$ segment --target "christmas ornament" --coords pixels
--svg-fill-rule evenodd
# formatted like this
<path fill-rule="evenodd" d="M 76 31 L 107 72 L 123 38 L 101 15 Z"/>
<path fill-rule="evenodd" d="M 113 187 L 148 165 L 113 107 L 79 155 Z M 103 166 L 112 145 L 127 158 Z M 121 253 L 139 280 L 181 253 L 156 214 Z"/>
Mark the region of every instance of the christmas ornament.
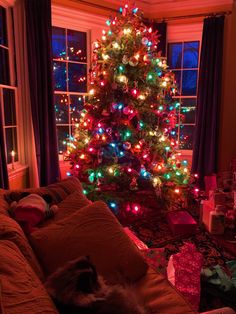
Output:
<path fill-rule="evenodd" d="M 131 143 L 127 141 L 123 143 L 123 147 L 125 150 L 129 150 L 131 147 Z"/>
<path fill-rule="evenodd" d="M 128 56 L 126 55 L 124 55 L 122 59 L 122 63 L 124 64 L 128 64 L 129 60 Z"/>

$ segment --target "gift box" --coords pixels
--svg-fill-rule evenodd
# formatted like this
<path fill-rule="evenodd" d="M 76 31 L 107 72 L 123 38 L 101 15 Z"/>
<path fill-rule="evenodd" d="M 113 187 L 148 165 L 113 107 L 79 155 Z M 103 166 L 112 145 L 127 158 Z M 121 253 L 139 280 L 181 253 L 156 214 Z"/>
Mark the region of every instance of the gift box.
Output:
<path fill-rule="evenodd" d="M 205 176 L 204 178 L 205 188 L 206 194 L 209 195 L 209 191 L 214 190 L 218 189 L 217 188 L 217 182 L 216 175 L 208 175 L 210 176 Z"/>
<path fill-rule="evenodd" d="M 227 196 L 226 193 L 220 191 L 214 190 L 210 190 L 209 193 L 209 200 L 212 204 L 213 208 L 214 207 L 217 205 L 223 205 L 225 204 L 227 200 Z"/>
<path fill-rule="evenodd" d="M 197 311 L 198 309 L 200 298 L 200 280 L 201 270 L 203 263 L 203 259 L 202 255 L 196 249 L 195 245 L 191 243 L 185 243 L 185 245 L 181 248 L 179 253 L 172 255 L 169 260 L 167 268 L 167 275 L 168 279 L 188 300 Z"/>
<path fill-rule="evenodd" d="M 201 202 L 203 203 L 202 211 L 202 222 L 204 226 L 205 226 L 207 230 L 209 230 L 209 226 L 210 212 L 215 210 L 214 206 L 213 206 L 212 202 L 208 201 L 210 200 L 205 200 Z"/>
<path fill-rule="evenodd" d="M 171 230 L 174 235 L 187 235 L 196 233 L 197 225 L 197 223 L 193 218 L 187 211 L 181 210 L 175 210 L 177 211 L 168 212 L 167 215 L 167 221 L 169 226 Z"/>

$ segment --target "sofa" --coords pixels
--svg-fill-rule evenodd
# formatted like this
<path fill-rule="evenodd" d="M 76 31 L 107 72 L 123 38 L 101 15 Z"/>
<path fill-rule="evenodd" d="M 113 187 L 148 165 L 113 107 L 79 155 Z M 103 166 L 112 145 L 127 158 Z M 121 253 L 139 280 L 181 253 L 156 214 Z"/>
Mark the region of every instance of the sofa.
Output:
<path fill-rule="evenodd" d="M 152 313 L 181 314 L 196 313 L 189 303 L 178 292 L 161 273 L 157 272 L 148 265 L 140 252 L 124 231 L 122 227 L 105 203 L 98 201 L 93 203 L 85 197 L 80 181 L 76 178 L 72 177 L 46 187 L 35 189 L 27 189 L 27 191 L 41 195 L 46 193 L 51 195 L 53 200 L 58 206 L 58 211 L 54 217 L 45 221 L 30 235 L 26 236 L 18 223 L 8 215 L 9 204 L 6 200 L 10 191 L 0 190 L 0 313 L 11 314 L 59 313 L 44 286 L 45 279 L 59 267 L 79 256 L 89 255 L 96 266 L 98 271 L 109 283 L 128 282 L 132 287 L 138 297 Z"/>

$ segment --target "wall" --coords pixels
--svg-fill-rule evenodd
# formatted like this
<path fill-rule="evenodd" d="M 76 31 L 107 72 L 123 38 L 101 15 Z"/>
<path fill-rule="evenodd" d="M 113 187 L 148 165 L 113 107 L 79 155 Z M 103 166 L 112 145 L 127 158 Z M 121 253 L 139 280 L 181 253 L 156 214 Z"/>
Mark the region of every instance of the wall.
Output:
<path fill-rule="evenodd" d="M 222 98 L 221 118 L 220 127 L 219 155 L 219 171 L 224 171 L 229 170 L 231 160 L 236 157 L 236 91 L 235 87 L 236 83 L 236 75 L 235 77 L 236 69 L 236 12 L 236 1 L 234 0 L 233 11 L 232 15 L 226 18 L 225 28 L 224 57 L 223 67 Z"/>

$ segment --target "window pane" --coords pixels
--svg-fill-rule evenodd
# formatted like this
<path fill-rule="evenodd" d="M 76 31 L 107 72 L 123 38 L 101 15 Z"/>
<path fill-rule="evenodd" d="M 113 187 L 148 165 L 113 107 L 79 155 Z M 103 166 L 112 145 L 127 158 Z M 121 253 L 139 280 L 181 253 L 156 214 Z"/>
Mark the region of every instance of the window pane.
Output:
<path fill-rule="evenodd" d="M 14 90 L 10 89 L 3 89 L 4 110 L 5 124 L 5 126 L 11 126 L 16 125 L 16 117 L 15 98 L 15 94 Z"/>
<path fill-rule="evenodd" d="M 66 38 L 65 29 L 57 27 L 53 27 L 52 30 L 52 48 L 53 58 L 56 59 L 66 59 Z"/>
<path fill-rule="evenodd" d="M 0 47 L 0 84 L 9 85 L 10 85 L 10 75 L 9 64 L 9 60 L 8 49 L 6 49 L 2 47 Z"/>
<path fill-rule="evenodd" d="M 14 161 L 18 161 L 18 157 L 17 142 L 17 136 L 16 127 L 12 127 L 14 128 L 6 128 L 5 131 L 6 138 L 7 154 L 7 163 L 11 163 L 12 162 L 12 158 L 11 153 L 13 149 L 15 153 Z"/>
<path fill-rule="evenodd" d="M 87 66 L 83 64 L 69 63 L 68 64 L 68 69 L 69 87 L 69 91 L 76 92 L 87 92 Z"/>
<path fill-rule="evenodd" d="M 69 136 L 69 126 L 59 126 L 57 127 L 57 131 L 58 145 L 59 153 L 65 152 L 67 151 L 67 147 L 66 142 L 68 142 Z"/>
<path fill-rule="evenodd" d="M 83 108 L 84 101 L 83 100 L 83 96 L 70 95 L 70 109 L 71 119 L 71 123 L 77 123 L 80 117 L 80 112 Z"/>
<path fill-rule="evenodd" d="M 197 79 L 198 71 L 196 70 L 185 70 L 183 71 L 182 86 L 182 95 L 188 96 L 195 95 L 196 95 L 197 89 Z"/>
<path fill-rule="evenodd" d="M 195 112 L 196 108 L 194 107 L 182 107 L 181 110 L 181 114 L 185 115 L 184 116 L 183 123 L 189 123 L 194 124 L 195 122 Z"/>
<path fill-rule="evenodd" d="M 55 61 L 54 63 L 53 61 L 53 68 L 54 84 L 54 88 L 55 90 L 66 91 L 66 63 L 64 62 L 59 62 Z"/>
<path fill-rule="evenodd" d="M 69 60 L 77 61 L 82 62 L 87 62 L 87 51 L 86 34 L 85 32 L 81 32 L 72 30 L 67 30 L 68 53 Z"/>
<path fill-rule="evenodd" d="M 7 38 L 6 20 L 6 9 L 0 6 L 0 44 L 6 46 L 8 45 Z"/>
<path fill-rule="evenodd" d="M 194 130 L 195 126 L 189 125 L 181 125 L 180 128 L 180 144 L 179 148 L 182 149 L 191 150 L 193 147 L 193 142 Z"/>
<path fill-rule="evenodd" d="M 56 120 L 56 124 L 68 124 L 69 122 L 68 102 L 68 98 L 67 95 L 62 94 L 62 95 L 55 94 L 54 97 L 54 101 Z"/>
<path fill-rule="evenodd" d="M 199 42 L 197 41 L 193 42 L 188 42 L 184 43 L 183 68 L 197 68 L 198 66 L 199 47 Z"/>
<path fill-rule="evenodd" d="M 181 71 L 179 70 L 174 70 L 176 71 L 172 71 L 175 75 L 175 83 L 177 88 L 177 92 L 176 95 L 180 95 L 181 93 Z"/>
<path fill-rule="evenodd" d="M 173 69 L 177 69 L 181 68 L 182 60 L 182 43 L 173 43 L 169 44 L 168 45 L 168 63 L 170 68 Z"/>

